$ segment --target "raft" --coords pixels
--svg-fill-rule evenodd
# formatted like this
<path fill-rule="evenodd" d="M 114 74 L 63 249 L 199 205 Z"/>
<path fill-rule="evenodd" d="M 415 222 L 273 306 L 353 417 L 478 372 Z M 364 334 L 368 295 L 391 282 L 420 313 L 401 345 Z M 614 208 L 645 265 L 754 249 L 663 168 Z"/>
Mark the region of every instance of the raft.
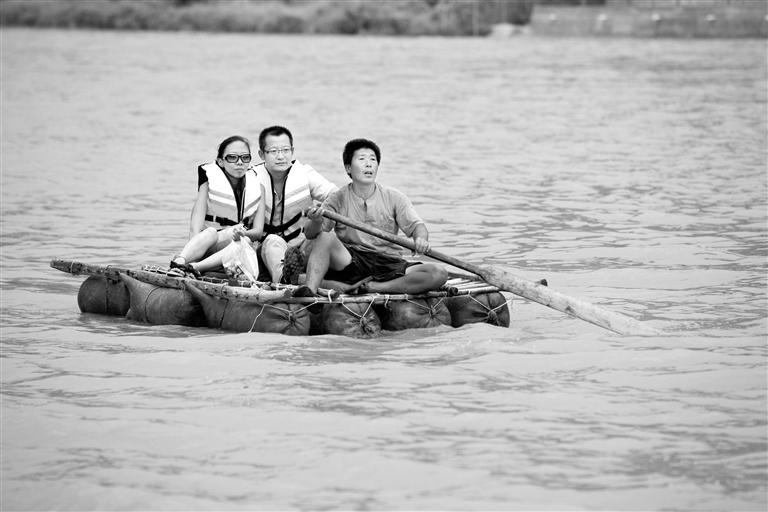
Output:
<path fill-rule="evenodd" d="M 472 275 L 453 274 L 441 289 L 421 294 L 335 294 L 322 289 L 319 297 L 293 297 L 292 292 L 297 286 L 262 282 L 234 281 L 222 274 L 212 273 L 197 279 L 169 275 L 166 267 L 146 265 L 136 269 L 91 264 L 68 260 L 55 259 L 50 262 L 51 267 L 70 274 L 88 276 L 79 288 L 77 300 L 81 312 L 125 317 L 131 320 L 158 325 L 178 325 L 212 328 L 235 332 L 268 332 L 296 335 L 336 334 L 359 338 L 375 338 L 385 331 L 435 327 L 443 325 L 455 327 L 481 322 L 502 327 L 510 327 L 510 303 L 497 288 Z"/>

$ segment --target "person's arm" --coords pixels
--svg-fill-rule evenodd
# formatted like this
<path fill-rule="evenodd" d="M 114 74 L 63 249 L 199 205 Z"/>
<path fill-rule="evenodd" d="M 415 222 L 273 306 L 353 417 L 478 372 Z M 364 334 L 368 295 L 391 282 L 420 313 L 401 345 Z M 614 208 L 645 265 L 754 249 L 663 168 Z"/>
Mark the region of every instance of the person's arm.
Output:
<path fill-rule="evenodd" d="M 320 207 L 309 208 L 305 213 L 309 220 L 304 227 L 304 233 L 307 239 L 315 239 L 321 231 L 330 232 L 335 228 L 336 223 L 330 219 L 324 217 L 323 214 L 324 209 L 334 213 L 339 213 L 339 208 L 340 194 L 338 193 L 332 193 Z"/>
<path fill-rule="evenodd" d="M 256 242 L 260 241 L 263 234 L 264 221 L 265 217 L 265 189 L 262 183 L 260 184 L 261 192 L 261 199 L 257 208 L 257 211 L 251 216 L 250 221 L 251 228 L 244 233 L 252 242 Z"/>
<path fill-rule="evenodd" d="M 199 186 L 197 197 L 191 213 L 189 235 L 190 239 L 204 229 L 205 216 L 207 209 L 207 203 L 209 186 L 208 181 Z"/>
<path fill-rule="evenodd" d="M 343 195 L 341 190 L 336 189 L 329 194 L 320 207 L 313 207 L 306 210 L 305 214 L 309 221 L 304 224 L 304 233 L 307 239 L 315 239 L 321 231 L 331 232 L 335 226 L 335 222 L 322 216 L 323 210 L 327 210 L 335 213 L 339 213 L 341 209 L 341 205 L 343 201 Z"/>
<path fill-rule="evenodd" d="M 429 234 L 426 225 L 418 214 L 409 198 L 404 194 L 395 189 L 390 189 L 392 199 L 395 205 L 395 217 L 397 220 L 398 228 L 404 232 L 407 236 L 411 237 L 415 245 L 413 254 L 423 254 L 430 248 L 429 241 Z"/>
<path fill-rule="evenodd" d="M 429 234 L 425 224 L 420 222 L 415 228 L 412 236 L 415 246 L 415 254 L 424 254 L 430 247 L 428 240 L 429 238 Z"/>
<path fill-rule="evenodd" d="M 324 217 L 322 216 L 323 208 L 322 206 L 320 207 L 314 207 L 307 209 L 306 214 L 309 221 L 304 225 L 304 234 L 307 239 L 315 239 L 323 229 L 323 223 Z"/>

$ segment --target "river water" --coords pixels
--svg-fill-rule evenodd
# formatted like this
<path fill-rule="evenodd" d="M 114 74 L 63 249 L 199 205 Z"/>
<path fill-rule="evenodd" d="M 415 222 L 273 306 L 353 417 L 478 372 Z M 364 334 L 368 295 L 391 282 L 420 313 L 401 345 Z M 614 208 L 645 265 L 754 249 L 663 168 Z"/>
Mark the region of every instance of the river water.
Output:
<path fill-rule="evenodd" d="M 0 509 L 9 510 L 439 509 L 444 510 L 766 510 L 766 305 L 766 45 L 764 40 L 505 39 L 336 37 L 2 29 L 2 176 L 2 297 L 2 483 Z M 513 300 L 511 328 L 482 325 L 391 333 L 367 342 L 337 336 L 297 337 L 149 325 L 79 312 L 75 297 L 82 279 L 48 268 L 52 257 L 136 267 L 144 263 L 165 264 L 185 241 L 199 163 L 212 159 L 218 141 L 236 132 L 253 138 L 268 124 L 284 124 L 294 131 L 297 156 L 338 184 L 346 183 L 340 156 L 345 141 L 360 136 L 377 140 L 383 151 L 379 180 L 407 192 L 430 227 L 433 247 L 467 261 L 506 268 L 527 279 L 547 278 L 553 289 L 639 319 L 666 332 L 658 337 L 620 336 L 526 300 Z"/>

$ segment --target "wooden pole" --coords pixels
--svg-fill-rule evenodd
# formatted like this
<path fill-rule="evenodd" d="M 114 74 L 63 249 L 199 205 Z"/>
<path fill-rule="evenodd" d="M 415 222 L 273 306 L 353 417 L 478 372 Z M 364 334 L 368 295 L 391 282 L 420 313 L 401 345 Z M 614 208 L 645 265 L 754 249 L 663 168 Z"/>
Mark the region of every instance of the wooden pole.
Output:
<path fill-rule="evenodd" d="M 472 264 L 430 248 L 424 255 L 473 273 L 479 276 L 488 283 L 504 290 L 620 334 L 637 335 L 658 335 L 662 333 L 656 329 L 624 315 L 609 311 L 582 300 L 576 299 L 555 291 L 544 285 L 517 277 L 505 269 L 493 266 Z M 414 251 L 415 245 L 412 240 L 388 233 L 331 211 L 322 210 L 322 216 Z"/>

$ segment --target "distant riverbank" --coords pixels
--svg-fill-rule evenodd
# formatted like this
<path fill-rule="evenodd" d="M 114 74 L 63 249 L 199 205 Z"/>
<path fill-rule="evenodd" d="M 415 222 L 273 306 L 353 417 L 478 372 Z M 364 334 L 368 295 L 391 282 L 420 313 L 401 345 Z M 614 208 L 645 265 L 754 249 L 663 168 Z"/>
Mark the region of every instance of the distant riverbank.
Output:
<path fill-rule="evenodd" d="M 604 5 L 554 5 L 549 2 L 528 0 L 192 0 L 1 0 L 0 5 L 0 25 L 7 26 L 175 31 L 397 35 L 416 36 L 473 36 L 523 34 L 567 36 L 672 37 L 680 38 L 701 37 L 723 38 L 768 36 L 768 3 L 764 0 L 613 0 Z"/>
<path fill-rule="evenodd" d="M 302 33 L 460 36 L 489 34 L 494 24 L 503 23 L 522 25 L 529 23 L 534 0 L 511 2 L 504 0 L 432 0 L 367 1 L 363 0 L 241 0 L 216 1 L 196 0 L 3 0 L 0 4 L 0 22 L 5 26 L 147 30 L 277 33 Z"/>

